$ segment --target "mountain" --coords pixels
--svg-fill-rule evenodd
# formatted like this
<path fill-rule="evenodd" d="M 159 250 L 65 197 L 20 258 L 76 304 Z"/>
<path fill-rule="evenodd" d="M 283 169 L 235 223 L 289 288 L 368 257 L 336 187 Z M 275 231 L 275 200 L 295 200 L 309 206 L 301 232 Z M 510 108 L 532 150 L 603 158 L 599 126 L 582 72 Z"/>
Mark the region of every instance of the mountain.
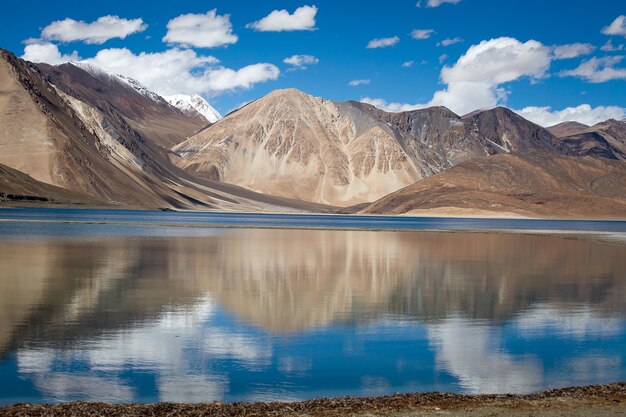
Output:
<path fill-rule="evenodd" d="M 569 154 L 577 156 L 598 156 L 613 159 L 626 160 L 626 123 L 612 119 L 594 125 L 576 133 L 560 137 L 561 142 L 569 150 Z"/>
<path fill-rule="evenodd" d="M 37 203 L 49 205 L 63 205 L 103 206 L 108 204 L 83 193 L 73 191 L 40 182 L 21 172 L 0 164 L 0 202 L 4 205 L 11 205 L 30 204 Z"/>
<path fill-rule="evenodd" d="M 172 149 L 181 159 L 174 159 L 177 165 L 194 175 L 237 185 L 265 193 L 320 203 L 344 206 L 376 200 L 389 193 L 474 157 L 536 149 L 554 151 L 562 145 L 551 133 L 507 109 L 499 108 L 478 112 L 464 119 L 442 106 L 402 113 L 387 113 L 367 104 L 355 102 L 333 102 L 292 89 L 276 91 L 239 109 Z"/>
<path fill-rule="evenodd" d="M 197 94 L 190 95 L 176 94 L 177 95 L 165 96 L 163 98 L 172 105 L 182 111 L 183 113 L 188 114 L 196 112 L 203 116 L 206 119 L 207 123 L 214 123 L 222 118 L 221 114 L 210 105 L 207 101 Z"/>
<path fill-rule="evenodd" d="M 0 50 L 0 125 L 4 127 L 0 132 L 0 163 L 25 174 L 37 181 L 87 195 L 98 201 L 142 207 L 157 207 L 256 211 L 268 210 L 275 211 L 308 210 L 325 211 L 326 207 L 258 194 L 242 188 L 193 177 L 170 163 L 170 147 L 207 123 L 203 118 L 187 116 L 162 99 L 158 101 L 121 79 L 93 70 L 87 71 L 77 65 L 67 64 L 58 66 L 36 65 L 17 58 L 8 51 Z"/>
<path fill-rule="evenodd" d="M 532 151 L 525 154 L 504 154 L 473 159 L 389 195 L 359 210 L 364 213 L 439 215 L 465 215 L 555 217 L 623 217 L 626 212 L 626 163 L 609 159 L 586 157 L 571 157 L 542 152 Z"/>
<path fill-rule="evenodd" d="M 578 122 L 572 121 L 568 121 L 547 128 L 548 131 L 558 138 L 574 135 L 582 132 L 589 128 L 589 126 Z"/>
<path fill-rule="evenodd" d="M 167 150 L 206 125 L 205 119 L 199 115 L 187 115 L 169 104 L 164 98 L 150 91 L 139 83 L 131 79 L 111 74 L 91 65 L 83 63 L 69 63 L 56 66 L 52 66 L 45 64 L 37 64 L 39 68 L 49 81 L 64 93 L 88 103 L 99 110 L 106 112 L 112 111 L 124 118 L 129 127 L 145 137 L 149 137 L 152 142 Z"/>

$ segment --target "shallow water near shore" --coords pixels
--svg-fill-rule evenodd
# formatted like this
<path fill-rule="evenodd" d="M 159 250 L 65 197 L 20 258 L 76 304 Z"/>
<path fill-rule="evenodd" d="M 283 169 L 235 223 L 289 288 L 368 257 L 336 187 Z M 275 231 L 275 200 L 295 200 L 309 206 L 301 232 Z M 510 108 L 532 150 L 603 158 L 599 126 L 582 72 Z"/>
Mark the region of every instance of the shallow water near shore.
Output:
<path fill-rule="evenodd" d="M 605 232 L 624 233 L 625 222 L 572 222 L 515 220 L 413 219 L 325 216 L 247 215 L 71 210 L 15 210 L 0 210 L 0 404 L 81 400 L 121 402 L 294 400 L 321 397 L 381 395 L 399 392 L 440 391 L 467 393 L 528 393 L 554 387 L 606 383 L 626 379 L 626 247 L 589 240 L 517 234 L 418 231 L 422 229 L 462 230 L 466 228 Z M 406 231 L 259 229 L 245 227 L 336 227 L 348 229 L 402 229 Z"/>

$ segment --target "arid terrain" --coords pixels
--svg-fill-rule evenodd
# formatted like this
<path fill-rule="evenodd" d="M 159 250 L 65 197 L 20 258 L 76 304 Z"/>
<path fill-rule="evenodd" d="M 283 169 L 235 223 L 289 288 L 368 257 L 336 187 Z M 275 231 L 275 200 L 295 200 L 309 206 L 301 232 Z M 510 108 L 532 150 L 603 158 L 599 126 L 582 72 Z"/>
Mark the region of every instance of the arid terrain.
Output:
<path fill-rule="evenodd" d="M 15 171 L 0 171 L 0 190 L 5 205 L 87 205 L 198 210 L 241 211 L 363 213 L 392 214 L 515 217 L 626 218 L 626 122 L 609 119 L 592 127 L 571 121 L 545 129 L 504 108 L 476 111 L 462 117 L 442 106 L 391 114 L 361 102 L 333 102 L 292 89 L 277 90 L 221 118 L 202 98 L 187 96 L 163 98 L 130 78 L 108 73 L 86 63 L 69 63 L 56 66 L 28 63 L 3 50 L 0 59 L 0 163 Z"/>
<path fill-rule="evenodd" d="M 0 414 L 9 417 L 33 417 L 56 416 L 81 417 L 86 416 L 155 416 L 234 416 L 288 416 L 292 417 L 371 416 L 415 417 L 430 416 L 462 416 L 483 417 L 499 415 L 522 417 L 540 416 L 553 417 L 559 416 L 590 417 L 621 416 L 625 414 L 626 392 L 626 382 L 606 385 L 552 390 L 537 394 L 521 396 L 511 395 L 466 395 L 435 393 L 394 395 L 386 397 L 319 399 L 293 403 L 233 403 L 181 404 L 165 403 L 142 405 L 91 403 L 69 403 L 53 405 L 34 405 L 18 404 L 0 409 Z"/>

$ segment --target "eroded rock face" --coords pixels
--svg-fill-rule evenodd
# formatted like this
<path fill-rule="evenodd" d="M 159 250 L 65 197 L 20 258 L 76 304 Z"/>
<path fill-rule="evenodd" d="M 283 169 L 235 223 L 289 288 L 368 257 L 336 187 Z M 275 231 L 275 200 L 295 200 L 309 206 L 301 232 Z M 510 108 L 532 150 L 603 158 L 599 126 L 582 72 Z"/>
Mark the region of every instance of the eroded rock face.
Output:
<path fill-rule="evenodd" d="M 387 113 L 366 104 L 354 102 L 333 102 L 311 96 L 297 90 L 290 89 L 276 91 L 227 116 L 214 125 L 205 129 L 173 149 L 180 157 L 176 164 L 194 175 L 238 185 L 265 193 L 315 202 L 346 206 L 374 200 L 474 157 L 532 149 L 557 150 L 562 144 L 548 131 L 503 108 L 479 112 L 463 119 L 446 108 L 436 107 L 404 113 Z"/>

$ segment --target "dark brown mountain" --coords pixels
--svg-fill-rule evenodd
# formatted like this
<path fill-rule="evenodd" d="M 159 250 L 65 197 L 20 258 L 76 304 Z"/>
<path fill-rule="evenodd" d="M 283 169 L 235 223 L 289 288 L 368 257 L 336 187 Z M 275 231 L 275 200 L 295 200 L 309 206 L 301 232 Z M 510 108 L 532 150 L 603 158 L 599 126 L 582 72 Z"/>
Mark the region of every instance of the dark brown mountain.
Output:
<path fill-rule="evenodd" d="M 561 156 L 550 153 L 532 151 L 525 154 L 504 154 L 473 159 L 389 195 L 360 210 L 364 213 L 509 216 L 622 218 L 626 216 L 626 162 L 602 158 Z"/>
<path fill-rule="evenodd" d="M 578 156 L 598 156 L 606 158 L 615 159 L 626 160 L 626 123 L 611 119 L 587 128 L 575 134 L 559 137 L 564 147 L 568 150 L 568 154 Z"/>
<path fill-rule="evenodd" d="M 589 128 L 589 126 L 578 122 L 572 121 L 568 121 L 547 128 L 548 131 L 558 138 L 574 135 L 582 132 Z"/>

